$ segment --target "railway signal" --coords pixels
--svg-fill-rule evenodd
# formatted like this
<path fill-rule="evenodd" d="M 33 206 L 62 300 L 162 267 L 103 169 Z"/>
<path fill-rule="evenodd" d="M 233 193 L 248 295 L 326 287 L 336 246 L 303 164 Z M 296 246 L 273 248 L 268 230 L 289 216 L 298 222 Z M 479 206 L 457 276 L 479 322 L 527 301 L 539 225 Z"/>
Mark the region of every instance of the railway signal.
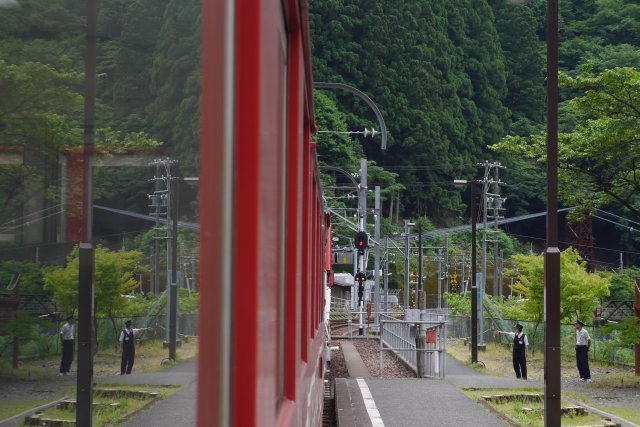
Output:
<path fill-rule="evenodd" d="M 365 288 L 364 284 L 366 280 L 366 275 L 362 272 L 360 272 L 356 274 L 355 279 L 358 283 L 358 298 L 359 302 L 362 302 L 364 298 L 364 292 Z"/>
<path fill-rule="evenodd" d="M 355 238 L 355 244 L 359 254 L 364 254 L 365 249 L 367 249 L 369 245 L 367 232 L 361 231 L 356 233 Z"/>

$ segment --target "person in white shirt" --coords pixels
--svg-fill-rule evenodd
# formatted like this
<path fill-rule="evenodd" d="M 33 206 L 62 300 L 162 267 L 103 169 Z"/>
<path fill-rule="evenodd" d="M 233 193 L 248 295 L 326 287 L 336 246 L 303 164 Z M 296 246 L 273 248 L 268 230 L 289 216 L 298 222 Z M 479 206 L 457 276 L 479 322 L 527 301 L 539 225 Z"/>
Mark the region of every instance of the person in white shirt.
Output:
<path fill-rule="evenodd" d="M 513 352 L 512 357 L 514 370 L 517 378 L 521 378 L 527 381 L 527 365 L 526 360 L 528 356 L 528 345 L 529 345 L 527 336 L 522 332 L 524 327 L 520 324 L 515 324 L 515 332 L 499 331 L 495 331 L 493 335 L 499 334 L 506 335 L 513 339 Z"/>
<path fill-rule="evenodd" d="M 590 336 L 584 327 L 584 323 L 580 320 L 577 320 L 575 324 L 576 334 L 576 356 L 577 366 L 580 376 L 580 381 L 591 381 L 591 378 L 588 360 L 588 353 L 590 349 L 591 341 Z"/>
<path fill-rule="evenodd" d="M 60 337 L 62 345 L 62 357 L 59 371 L 59 375 L 68 375 L 69 373 L 71 364 L 73 360 L 74 346 L 74 318 L 72 314 L 71 316 L 67 317 L 66 322 L 60 330 Z"/>
<path fill-rule="evenodd" d="M 138 329 L 132 327 L 132 321 L 128 319 L 125 323 L 126 328 L 121 333 L 119 339 L 122 356 L 121 361 L 121 375 L 127 374 L 131 374 L 132 369 L 135 357 L 135 346 L 134 339 L 135 335 L 141 332 L 153 330 L 150 328 L 142 328 Z"/>

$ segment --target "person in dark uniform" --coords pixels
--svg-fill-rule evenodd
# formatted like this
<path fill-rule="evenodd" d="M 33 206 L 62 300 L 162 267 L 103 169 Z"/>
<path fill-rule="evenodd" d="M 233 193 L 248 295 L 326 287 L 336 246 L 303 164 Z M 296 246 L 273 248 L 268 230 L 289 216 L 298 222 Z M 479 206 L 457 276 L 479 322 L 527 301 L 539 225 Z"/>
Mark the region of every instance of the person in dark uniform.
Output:
<path fill-rule="evenodd" d="M 128 319 L 125 323 L 126 328 L 121 332 L 119 340 L 120 344 L 120 348 L 122 356 L 121 361 L 121 375 L 127 374 L 131 374 L 131 373 L 135 358 L 135 337 L 138 333 L 151 330 L 151 328 L 143 328 L 137 329 L 132 327 L 132 321 Z"/>
<path fill-rule="evenodd" d="M 71 364 L 73 360 L 74 346 L 74 317 L 72 315 L 66 318 L 66 322 L 61 329 L 60 333 L 60 337 L 62 345 L 62 357 L 59 371 L 59 375 L 68 375 L 69 373 Z"/>
<path fill-rule="evenodd" d="M 523 332 L 523 326 L 520 324 L 516 324 L 515 327 L 516 332 L 495 331 L 493 335 L 500 334 L 507 335 L 513 339 L 513 353 L 512 357 L 514 370 L 517 378 L 521 378 L 527 381 L 527 367 L 526 360 L 528 356 L 528 345 L 529 345 L 527 337 Z"/>

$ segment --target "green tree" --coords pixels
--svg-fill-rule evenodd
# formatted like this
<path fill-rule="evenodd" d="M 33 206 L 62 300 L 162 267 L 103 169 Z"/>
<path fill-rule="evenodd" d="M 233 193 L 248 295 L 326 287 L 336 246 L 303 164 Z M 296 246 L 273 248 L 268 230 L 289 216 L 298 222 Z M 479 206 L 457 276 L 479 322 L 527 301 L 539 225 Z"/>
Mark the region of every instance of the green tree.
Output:
<path fill-rule="evenodd" d="M 135 251 L 125 251 L 115 252 L 99 245 L 95 251 L 95 289 L 96 313 L 108 316 L 113 323 L 114 331 L 118 330 L 115 323 L 115 319 L 127 302 L 124 295 L 139 287 L 139 283 L 136 279 L 136 275 L 141 269 L 140 261 L 142 257 L 142 253 Z M 44 272 L 44 288 L 52 293 L 53 297 L 61 311 L 71 313 L 78 309 L 78 304 L 79 249 L 76 247 L 68 257 L 66 267 L 49 267 Z"/>
<path fill-rule="evenodd" d="M 581 75 L 574 78 L 565 74 L 561 75 L 561 85 L 581 94 L 571 100 L 570 104 L 577 121 L 574 128 L 559 135 L 560 194 L 565 203 L 571 206 L 582 206 L 587 210 L 613 203 L 627 210 L 636 220 L 640 219 L 640 206 L 637 199 L 637 191 L 640 186 L 640 167 L 638 160 L 640 153 L 638 138 L 640 131 L 640 70 L 629 68 L 611 69 L 595 75 L 586 67 Z M 491 148 L 496 150 L 520 155 L 537 162 L 544 162 L 546 157 L 546 135 L 541 133 L 530 137 L 509 136 Z"/>
<path fill-rule="evenodd" d="M 621 273 L 605 272 L 599 274 L 611 281 L 609 300 L 616 301 L 630 301 L 634 300 L 636 280 L 640 278 L 640 269 L 633 267 L 624 269 Z"/>
<path fill-rule="evenodd" d="M 629 347 L 640 344 L 640 324 L 636 316 L 627 316 L 619 324 L 610 324 L 602 331 L 605 333 L 612 333 L 616 334 L 616 340 L 613 344 L 618 347 Z"/>
<path fill-rule="evenodd" d="M 601 298 L 609 295 L 609 287 L 610 283 L 608 279 L 585 271 L 584 262 L 575 249 L 569 248 L 561 253 L 560 301 L 561 313 L 561 319 L 565 321 L 573 321 L 578 318 L 588 321 L 592 319 L 594 310 L 600 303 Z M 527 299 L 525 306 L 532 320 L 539 324 L 543 319 L 544 307 L 544 258 L 540 255 L 529 255 L 517 254 L 511 260 L 517 270 L 517 281 L 513 287 L 513 291 L 523 295 Z"/>
<path fill-rule="evenodd" d="M 43 293 L 43 281 L 42 268 L 34 263 L 27 261 L 22 261 L 8 260 L 6 261 L 0 262 L 0 287 L 5 287 L 16 275 L 20 274 L 20 293 L 24 294 L 27 293 Z"/>

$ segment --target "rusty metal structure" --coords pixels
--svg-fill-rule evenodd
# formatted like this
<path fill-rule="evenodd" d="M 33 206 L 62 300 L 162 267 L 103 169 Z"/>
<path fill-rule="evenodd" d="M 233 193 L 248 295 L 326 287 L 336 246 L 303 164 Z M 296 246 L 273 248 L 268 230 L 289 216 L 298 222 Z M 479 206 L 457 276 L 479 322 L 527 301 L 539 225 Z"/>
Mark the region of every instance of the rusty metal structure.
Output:
<path fill-rule="evenodd" d="M 585 267 L 588 272 L 593 273 L 595 270 L 595 262 L 593 229 L 592 216 L 590 215 L 586 215 L 583 220 L 577 223 L 571 223 L 567 222 L 565 229 L 565 241 L 577 250 L 586 263 Z"/>

